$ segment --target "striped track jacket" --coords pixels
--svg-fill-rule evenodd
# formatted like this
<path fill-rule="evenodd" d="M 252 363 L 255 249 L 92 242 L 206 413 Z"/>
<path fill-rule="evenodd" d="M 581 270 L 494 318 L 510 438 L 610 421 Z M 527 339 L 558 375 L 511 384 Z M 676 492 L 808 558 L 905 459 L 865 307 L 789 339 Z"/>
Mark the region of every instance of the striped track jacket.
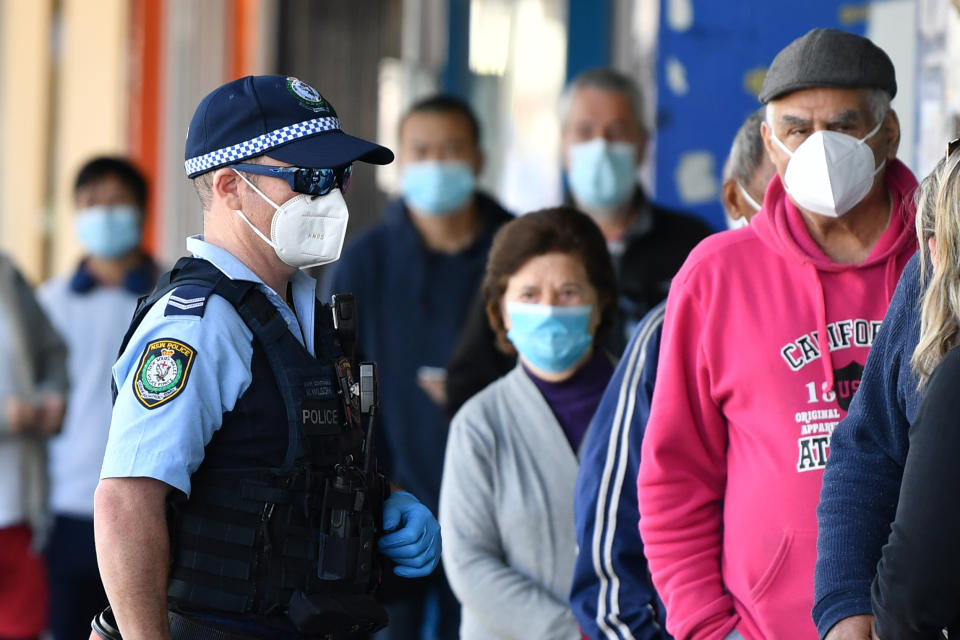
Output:
<path fill-rule="evenodd" d="M 636 481 L 640 462 L 641 439 L 650 412 L 665 304 L 661 303 L 649 312 L 637 327 L 598 407 L 583 447 L 575 497 L 575 512 L 578 553 L 570 598 L 573 611 L 585 636 L 597 640 L 653 640 L 670 639 L 664 628 L 664 609 L 651 583 L 639 533 Z"/>

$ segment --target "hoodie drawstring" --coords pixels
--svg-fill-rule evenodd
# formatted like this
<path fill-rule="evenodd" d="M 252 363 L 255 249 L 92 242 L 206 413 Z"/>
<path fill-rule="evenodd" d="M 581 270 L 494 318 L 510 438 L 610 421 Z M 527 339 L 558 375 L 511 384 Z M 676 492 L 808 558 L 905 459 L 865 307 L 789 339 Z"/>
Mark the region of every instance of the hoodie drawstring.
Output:
<path fill-rule="evenodd" d="M 815 283 L 817 299 L 813 302 L 817 312 L 817 321 L 818 341 L 826 384 L 825 391 L 832 391 L 834 386 L 834 374 L 829 335 L 827 331 L 826 312 L 826 301 L 818 269 L 810 262 L 805 263 Z"/>

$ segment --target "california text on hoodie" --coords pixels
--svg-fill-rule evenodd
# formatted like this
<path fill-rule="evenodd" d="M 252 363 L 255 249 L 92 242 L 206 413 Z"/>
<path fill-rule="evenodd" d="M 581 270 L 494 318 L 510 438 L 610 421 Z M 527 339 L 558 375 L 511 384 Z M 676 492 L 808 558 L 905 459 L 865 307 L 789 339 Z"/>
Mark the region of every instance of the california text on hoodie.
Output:
<path fill-rule="evenodd" d="M 913 231 L 915 178 L 901 162 L 893 161 L 884 176 L 892 201 L 890 223 L 863 264 L 835 264 L 815 243 L 776 175 L 768 187 L 763 208 L 748 227 L 708 238 L 693 251 L 674 281 L 668 299 L 653 405 L 643 443 L 638 485 L 640 530 L 655 585 L 667 608 L 667 628 L 677 639 L 720 640 L 735 628 L 748 640 L 816 639 L 817 633 L 811 618 L 817 528 L 816 509 L 832 430 L 845 414 L 900 274 L 916 247 Z"/>

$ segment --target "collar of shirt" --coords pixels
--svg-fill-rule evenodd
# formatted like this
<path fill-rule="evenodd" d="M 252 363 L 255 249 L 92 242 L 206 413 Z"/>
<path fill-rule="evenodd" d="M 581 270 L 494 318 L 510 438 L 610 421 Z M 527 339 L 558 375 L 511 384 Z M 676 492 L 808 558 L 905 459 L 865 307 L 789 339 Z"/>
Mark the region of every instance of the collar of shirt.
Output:
<path fill-rule="evenodd" d="M 633 209 L 637 214 L 637 218 L 625 234 L 625 240 L 645 236 L 653 230 L 654 224 L 654 217 L 650 202 L 642 188 L 638 186 L 634 196 Z"/>
<path fill-rule="evenodd" d="M 294 311 L 287 305 L 283 297 L 267 285 L 248 267 L 225 249 L 204 241 L 201 234 L 187 238 L 187 249 L 194 257 L 207 260 L 232 280 L 243 280 L 256 282 L 268 298 L 278 309 L 293 334 L 310 353 L 315 355 L 314 348 L 314 330 L 317 281 L 299 269 L 290 280 L 294 304 Z"/>
<path fill-rule="evenodd" d="M 124 275 L 122 286 L 129 293 L 139 296 L 149 294 L 155 285 L 158 275 L 157 265 L 148 256 L 144 256 L 142 262 Z M 78 265 L 69 282 L 69 289 L 75 293 L 85 294 L 102 285 L 88 267 L 88 258 L 84 258 Z"/>

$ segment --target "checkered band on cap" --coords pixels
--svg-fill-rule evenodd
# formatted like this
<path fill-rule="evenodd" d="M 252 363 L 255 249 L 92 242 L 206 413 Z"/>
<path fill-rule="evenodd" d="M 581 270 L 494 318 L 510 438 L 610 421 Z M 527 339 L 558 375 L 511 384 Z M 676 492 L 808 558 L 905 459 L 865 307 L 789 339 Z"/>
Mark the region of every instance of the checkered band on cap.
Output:
<path fill-rule="evenodd" d="M 280 128 L 249 140 L 199 156 L 191 158 L 185 161 L 185 168 L 188 176 L 204 172 L 210 169 L 236 162 L 262 154 L 271 149 L 291 141 L 324 132 L 341 130 L 339 119 L 335 117 L 322 117 L 300 122 Z"/>

